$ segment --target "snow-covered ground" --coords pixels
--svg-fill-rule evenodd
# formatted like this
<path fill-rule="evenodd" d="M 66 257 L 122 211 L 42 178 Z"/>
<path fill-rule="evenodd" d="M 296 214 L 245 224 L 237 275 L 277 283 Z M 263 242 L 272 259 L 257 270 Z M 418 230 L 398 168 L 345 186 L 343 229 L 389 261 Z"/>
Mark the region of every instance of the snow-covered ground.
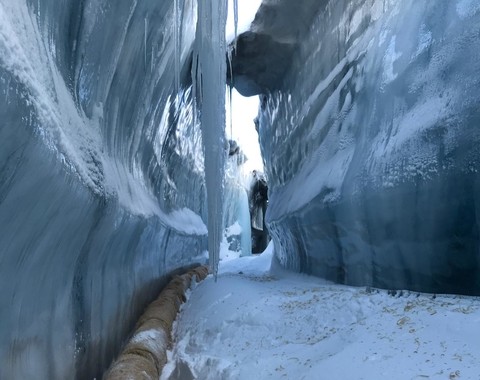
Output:
<path fill-rule="evenodd" d="M 460 296 L 436 296 L 405 291 L 393 293 L 382 290 L 350 287 L 332 284 L 317 278 L 281 271 L 272 259 L 272 246 L 262 255 L 221 262 L 217 284 L 211 276 L 191 290 L 188 301 L 183 307 L 174 329 L 175 346 L 169 354 L 169 361 L 160 379 L 339 379 L 343 380 L 356 379 L 480 379 L 480 298 Z"/>

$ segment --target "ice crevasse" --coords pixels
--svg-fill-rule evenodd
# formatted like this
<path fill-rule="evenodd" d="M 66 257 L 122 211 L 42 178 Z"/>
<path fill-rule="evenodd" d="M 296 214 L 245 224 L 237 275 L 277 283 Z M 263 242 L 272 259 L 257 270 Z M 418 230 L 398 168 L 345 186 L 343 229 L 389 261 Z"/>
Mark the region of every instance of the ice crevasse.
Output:
<path fill-rule="evenodd" d="M 232 225 L 232 210 L 247 202 L 237 188 L 225 183 L 225 193 L 208 202 L 206 189 L 224 169 L 222 158 L 227 145 L 220 130 L 202 131 L 201 122 L 218 125 L 224 121 L 224 114 L 214 112 L 224 101 L 215 97 L 227 77 L 245 95 L 260 95 L 259 135 L 269 186 L 269 206 L 266 217 L 278 260 L 286 267 L 348 284 L 479 295 L 479 152 L 480 6 L 473 0 L 435 1 L 347 0 L 265 0 L 248 33 L 239 36 L 231 64 L 234 75 L 228 74 L 226 58 L 208 50 L 224 47 L 224 39 L 201 40 L 210 26 L 221 32 L 225 8 L 201 8 L 206 12 L 197 29 L 197 3 L 192 0 L 75 1 L 71 0 L 0 0 L 0 379 L 56 379 L 101 377 L 147 302 L 157 295 L 171 271 L 207 261 L 207 225 L 217 243 L 223 233 L 218 225 L 209 226 L 208 213 L 225 211 Z M 217 143 L 214 156 L 204 160 L 204 141 Z"/>

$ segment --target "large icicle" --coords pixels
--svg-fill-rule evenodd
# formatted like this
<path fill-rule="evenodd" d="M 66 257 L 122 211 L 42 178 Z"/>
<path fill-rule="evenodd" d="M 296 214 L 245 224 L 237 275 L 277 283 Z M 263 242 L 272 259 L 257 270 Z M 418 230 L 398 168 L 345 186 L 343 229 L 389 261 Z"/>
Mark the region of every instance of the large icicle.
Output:
<path fill-rule="evenodd" d="M 238 34 L 238 0 L 233 0 L 233 4 L 234 22 L 234 34 L 235 48 L 236 46 Z"/>
<path fill-rule="evenodd" d="M 196 90 L 196 101 L 200 109 L 200 118 L 205 158 L 205 176 L 207 192 L 208 216 L 208 238 L 210 266 L 215 278 L 217 274 L 220 246 L 223 229 L 223 206 L 224 178 L 226 154 L 225 123 L 226 51 L 225 29 L 227 13 L 227 0 L 216 1 L 210 0 L 199 0 L 198 5 L 198 14 L 196 36 L 194 51 L 193 85 Z"/>
<path fill-rule="evenodd" d="M 174 10 L 173 14 L 174 20 L 173 24 L 174 34 L 174 61 L 175 59 L 174 66 L 174 73 L 175 91 L 178 95 L 180 86 L 180 70 L 181 48 L 181 34 L 182 22 L 181 18 L 182 16 L 179 1 L 181 0 L 174 0 Z"/>

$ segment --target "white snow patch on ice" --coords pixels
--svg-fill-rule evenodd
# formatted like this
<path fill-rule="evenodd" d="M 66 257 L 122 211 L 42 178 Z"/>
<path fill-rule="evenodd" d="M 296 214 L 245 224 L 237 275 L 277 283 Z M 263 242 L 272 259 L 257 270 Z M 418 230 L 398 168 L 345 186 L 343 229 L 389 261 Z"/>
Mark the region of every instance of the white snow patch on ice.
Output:
<path fill-rule="evenodd" d="M 238 221 L 231 226 L 227 228 L 225 233 L 226 233 L 227 236 L 236 235 L 240 235 L 242 232 L 242 228 L 238 222 Z"/>
<path fill-rule="evenodd" d="M 221 261 L 219 269 L 220 273 L 225 274 L 237 274 L 240 272 L 248 273 L 250 275 L 263 275 L 271 269 L 271 265 L 273 256 L 273 241 L 271 241 L 269 245 L 264 252 L 260 255 L 253 255 L 241 257 L 236 260 L 227 260 Z"/>
<path fill-rule="evenodd" d="M 210 277 L 197 286 L 182 309 L 174 334 L 175 346 L 169 354 L 169 363 L 161 376 L 162 380 L 182 378 L 199 379 L 310 379 L 327 378 L 331 380 L 358 379 L 415 379 L 419 378 L 442 379 L 473 379 L 478 377 L 478 365 L 480 358 L 478 339 L 480 316 L 480 301 L 478 297 L 454 296 L 434 296 L 404 291 L 394 296 L 388 295 L 386 291 L 335 285 L 320 279 L 271 269 L 272 249 L 272 245 L 263 255 L 241 258 L 221 265 L 217 284 Z"/>
<path fill-rule="evenodd" d="M 167 215 L 168 219 L 169 225 L 175 228 L 176 230 L 185 232 L 191 234 L 203 235 L 207 234 L 207 228 L 200 216 L 191 210 L 187 208 L 181 208 L 183 209 L 176 210 Z"/>
<path fill-rule="evenodd" d="M 386 86 L 388 84 L 392 82 L 396 79 L 398 75 L 395 71 L 394 66 L 395 62 L 402 56 L 402 53 L 398 53 L 396 50 L 396 36 L 393 36 L 390 41 L 389 45 L 386 51 L 384 58 L 384 64 L 383 81 L 382 86 Z"/>
<path fill-rule="evenodd" d="M 103 166 L 106 182 L 106 191 L 117 196 L 120 203 L 134 214 L 138 214 L 146 216 L 157 216 L 163 223 L 166 227 L 170 227 L 181 233 L 203 235 L 207 234 L 207 228 L 201 217 L 190 209 L 186 208 L 175 210 L 168 214 L 161 210 L 157 200 L 148 188 L 144 186 L 145 181 L 140 177 L 142 172 L 139 170 L 135 171 L 136 175 L 133 174 L 116 160 L 104 156 Z"/>
<path fill-rule="evenodd" d="M 348 39 L 349 41 L 353 34 L 355 34 L 360 26 L 364 18 L 364 16 L 363 12 L 364 8 L 359 8 L 353 15 L 349 25 L 349 31 L 347 37 L 347 41 Z"/>
<path fill-rule="evenodd" d="M 165 225 L 182 233 L 202 235 L 207 233 L 206 226 L 199 216 L 189 209 L 178 210 L 168 215 L 160 209 L 158 202 L 151 190 L 146 187 L 147 180 L 142 177 L 142 171 L 128 169 L 117 160 L 103 151 L 100 124 L 103 117 L 103 104 L 97 104 L 90 119 L 76 103 L 55 63 L 56 46 L 42 43 L 42 34 L 37 23 L 37 18 L 25 2 L 0 2 L 0 65 L 11 72 L 27 89 L 27 101 L 35 108 L 36 116 L 42 121 L 38 131 L 47 147 L 60 156 L 62 161 L 72 172 L 77 174 L 82 182 L 92 190 L 102 196 L 114 196 L 130 213 L 147 217 L 157 215 Z"/>
<path fill-rule="evenodd" d="M 417 105 L 406 113 L 393 119 L 393 128 L 389 137 L 386 133 L 380 134 L 372 145 L 372 156 L 377 160 L 383 157 L 388 157 L 396 150 L 400 150 L 406 142 L 410 141 L 428 129 L 437 125 L 442 119 L 447 117 L 450 111 L 449 103 L 452 99 L 448 96 L 433 96 L 427 99 L 422 103 Z"/>
<path fill-rule="evenodd" d="M 230 245 L 227 238 L 237 235 L 237 236 L 242 233 L 242 229 L 239 223 L 235 222 L 233 225 L 225 229 L 224 235 L 220 247 L 220 262 L 224 262 L 232 260 L 237 259 L 242 255 L 242 251 L 233 251 L 229 249 Z"/>
<path fill-rule="evenodd" d="M 94 191 L 101 192 L 97 184 L 103 181 L 103 176 L 98 167 L 100 146 L 100 140 L 98 120 L 87 118 L 83 112 L 77 108 L 68 88 L 54 62 L 56 52 L 56 48 L 53 44 L 48 50 L 41 42 L 41 34 L 34 15 L 24 2 L 9 2 L 0 5 L 0 64 L 14 75 L 28 89 L 28 100 L 36 110 L 38 118 L 42 121 L 43 129 L 38 131 L 45 140 L 47 146 L 61 156 L 69 168 L 80 176 L 81 180 Z"/>
<path fill-rule="evenodd" d="M 270 195 L 270 203 L 277 207 L 268 209 L 269 216 L 269 220 L 275 220 L 283 215 L 290 213 L 299 209 L 315 198 L 321 191 L 325 192 L 324 202 L 335 202 L 340 196 L 341 185 L 350 165 L 354 152 L 353 144 L 346 145 L 344 149 L 339 150 L 335 156 L 331 157 L 326 156 L 321 148 L 312 154 L 312 158 L 304 165 L 293 179 L 285 186 L 275 188 Z"/>
<path fill-rule="evenodd" d="M 430 47 L 433 41 L 432 34 L 432 32 L 428 30 L 425 24 L 424 23 L 421 27 L 418 47 L 416 52 L 413 57 L 417 57 L 426 50 Z"/>

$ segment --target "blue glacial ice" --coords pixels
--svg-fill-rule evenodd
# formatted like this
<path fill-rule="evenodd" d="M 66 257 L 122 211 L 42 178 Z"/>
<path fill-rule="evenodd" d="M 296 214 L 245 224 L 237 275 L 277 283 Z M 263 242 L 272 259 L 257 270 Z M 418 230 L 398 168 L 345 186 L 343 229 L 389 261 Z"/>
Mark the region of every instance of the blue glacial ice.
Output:
<path fill-rule="evenodd" d="M 312 5 L 310 14 L 314 15 L 308 27 L 287 8 L 295 5 L 282 1 L 265 2 L 259 12 L 249 35 L 239 37 L 237 61 L 232 64 L 240 72 L 239 85 L 248 94 L 259 92 L 264 94 L 259 118 L 261 146 L 269 182 L 269 206 L 267 218 L 279 260 L 284 266 L 346 284 L 411 289 L 423 291 L 480 294 L 480 210 L 479 206 L 480 114 L 478 103 L 480 96 L 480 8 L 477 1 L 388 1 L 378 0 L 322 1 Z M 266 62 L 273 69 L 267 73 L 259 68 L 266 61 L 261 52 L 262 41 L 277 50 L 276 57 Z M 293 50 L 287 67 L 276 59 Z M 282 22 L 288 23 L 289 29 L 279 28 Z"/>
<path fill-rule="evenodd" d="M 179 269 L 207 261 L 207 208 L 203 140 L 199 119 L 215 122 L 215 109 L 205 111 L 197 101 L 202 116 L 196 119 L 191 74 L 192 54 L 196 31 L 197 3 L 191 0 L 159 1 L 112 1 L 0 0 L 0 317 L 0 379 L 99 379 L 120 348 L 146 304 L 156 297 L 170 274 Z M 220 86 L 224 100 L 225 73 L 219 72 L 216 87 L 203 95 L 217 106 L 213 91 Z M 225 47 L 211 43 L 221 60 L 211 59 L 210 63 L 225 66 Z M 222 141 L 217 124 L 208 139 Z M 207 64 L 201 59 L 204 78 L 208 78 Z M 226 16 L 217 15 L 219 32 Z M 225 146 L 217 144 L 219 155 L 226 154 Z M 222 226 L 221 212 L 217 223 Z"/>
<path fill-rule="evenodd" d="M 210 262 L 215 273 L 220 243 L 225 234 L 236 239 L 236 247 L 246 254 L 251 250 L 248 199 L 236 176 L 237 165 L 227 158 L 228 147 L 223 128 L 225 79 L 246 95 L 262 94 L 258 119 L 259 135 L 269 187 L 269 205 L 266 217 L 278 260 L 286 267 L 348 284 L 480 295 L 479 208 L 480 113 L 478 106 L 480 78 L 480 8 L 477 1 L 353 0 L 265 0 L 250 29 L 236 40 L 232 57 L 233 76 L 228 72 L 224 32 L 225 9 L 204 1 L 199 9 L 195 0 L 116 1 L 102 0 L 0 0 L 0 379 L 99 379 L 132 329 L 138 315 L 174 271 L 196 264 Z M 204 15 L 197 25 L 197 11 Z"/>

